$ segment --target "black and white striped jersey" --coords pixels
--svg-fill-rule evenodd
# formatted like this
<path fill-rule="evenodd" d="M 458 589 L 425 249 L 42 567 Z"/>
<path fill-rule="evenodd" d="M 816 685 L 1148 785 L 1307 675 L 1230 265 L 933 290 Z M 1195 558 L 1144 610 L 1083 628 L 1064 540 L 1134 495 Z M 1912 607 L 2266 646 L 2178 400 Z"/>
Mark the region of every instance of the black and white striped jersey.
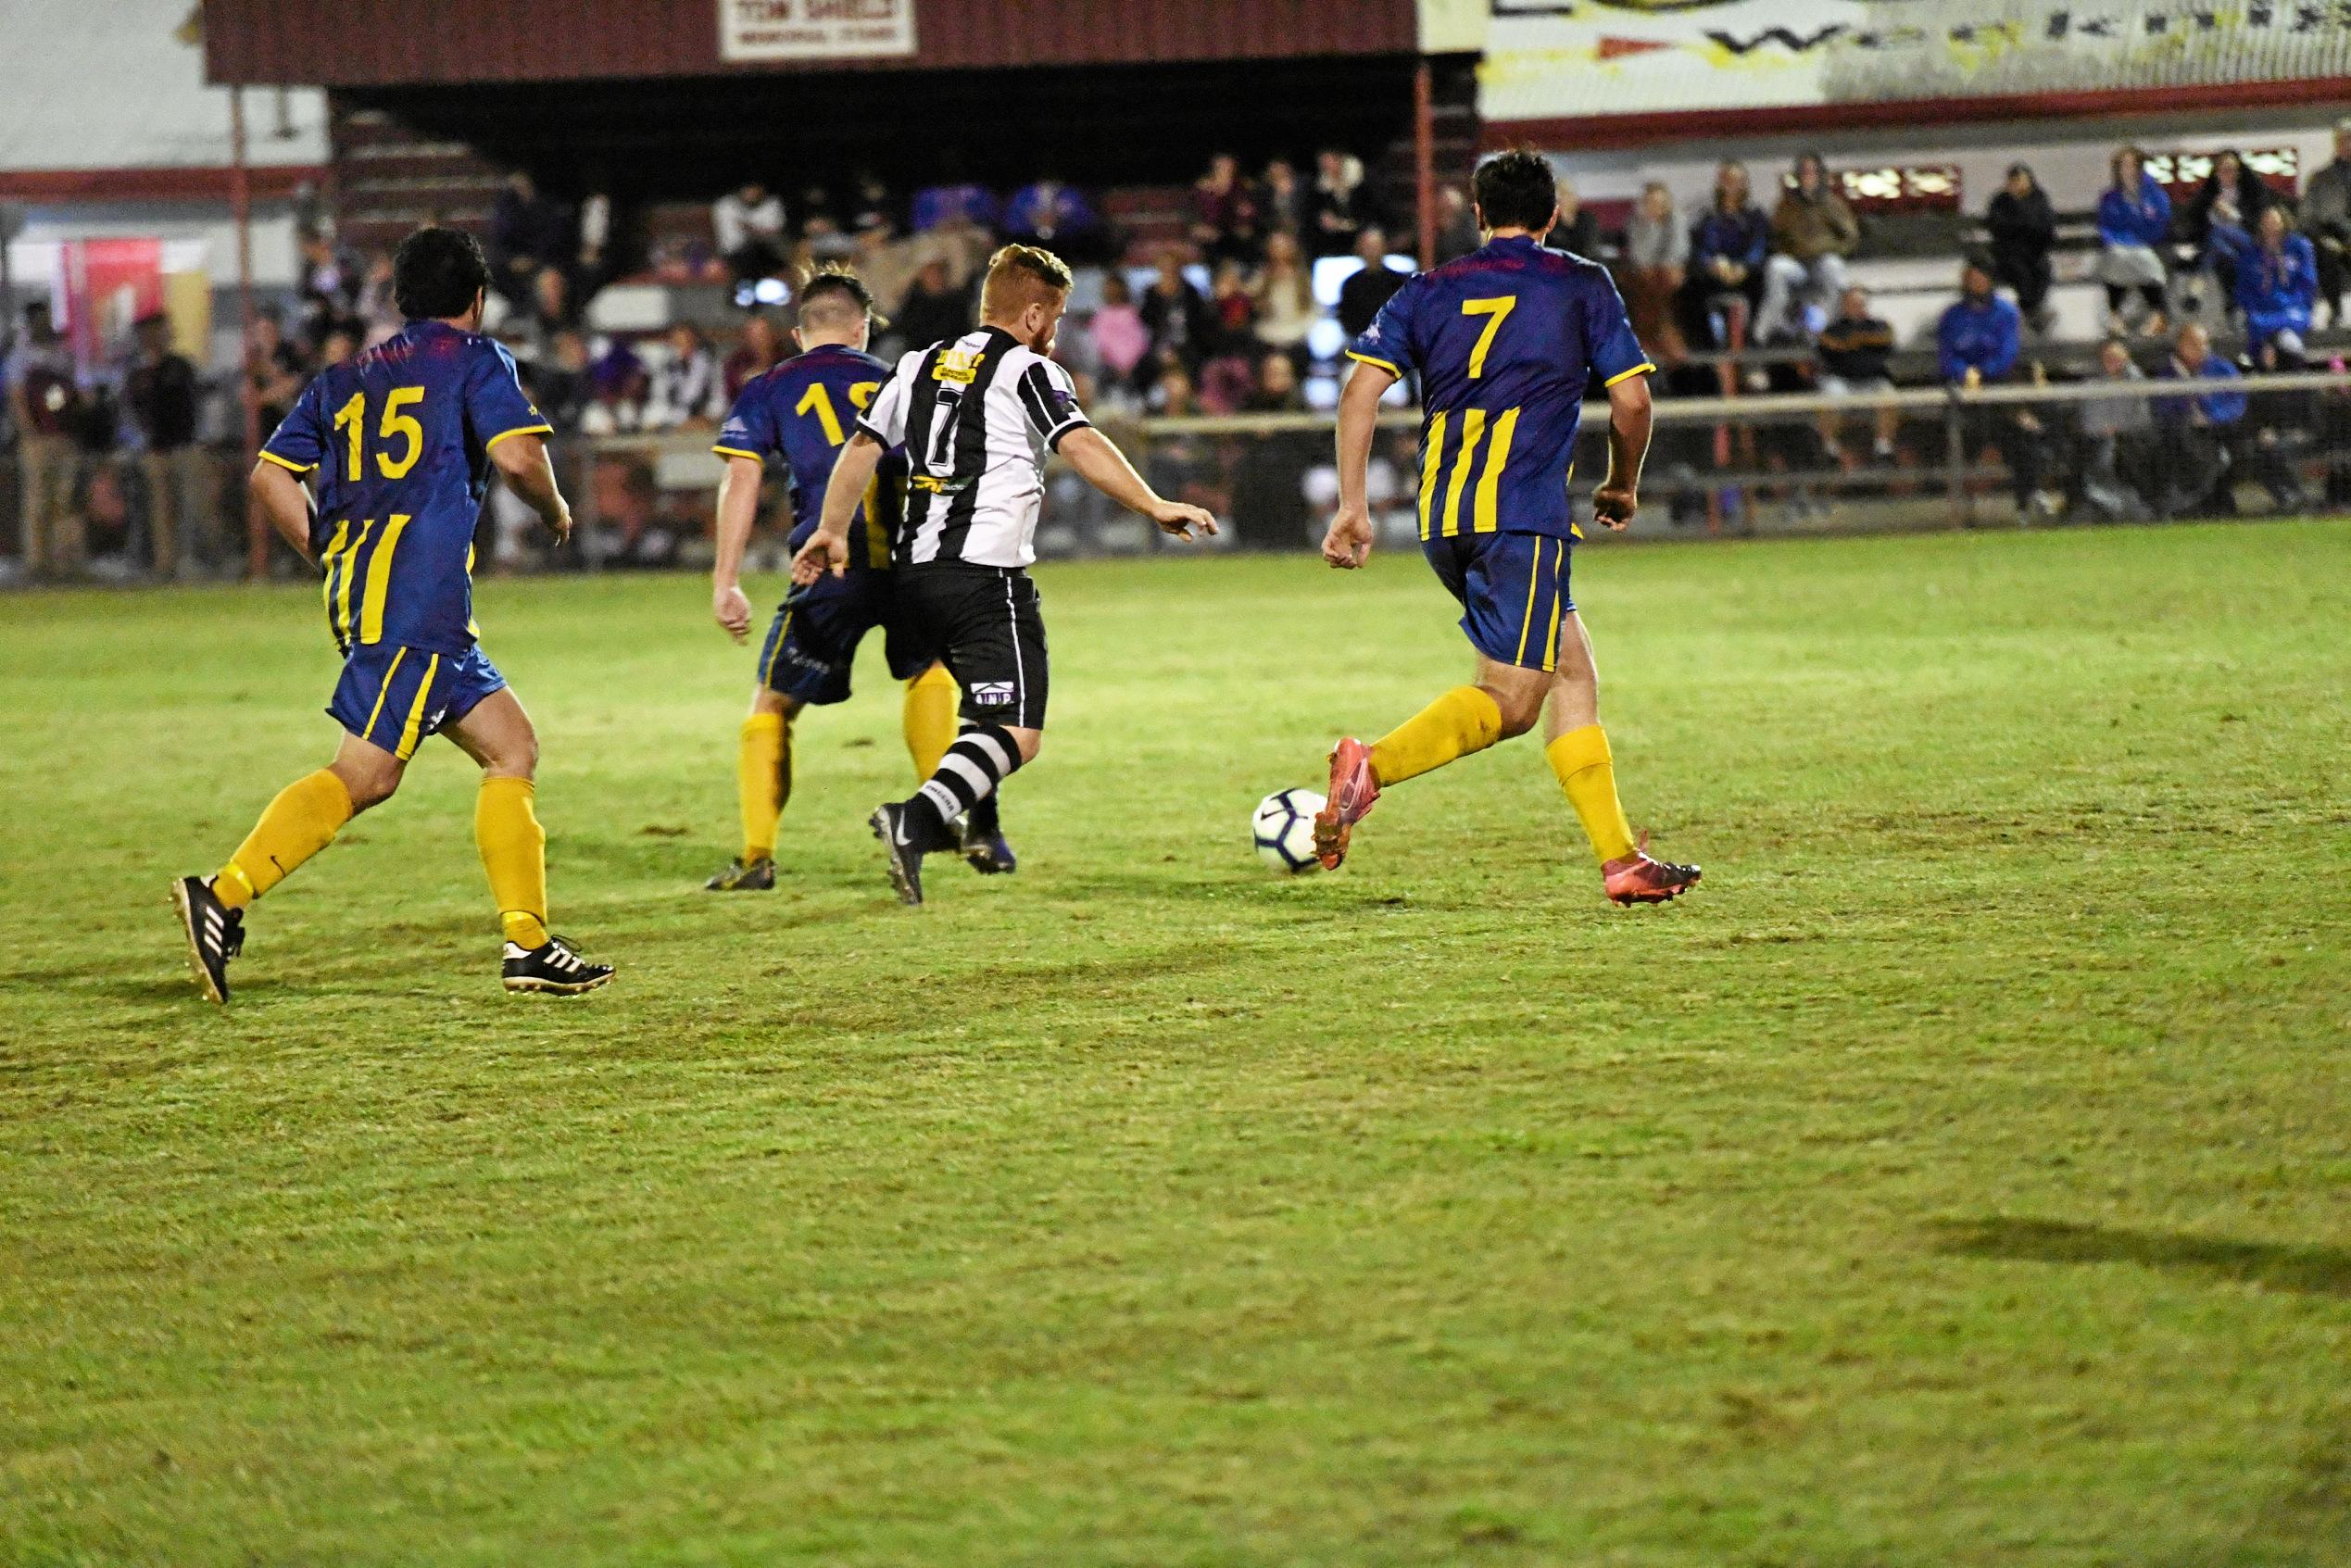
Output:
<path fill-rule="evenodd" d="M 1046 457 L 1070 432 L 1088 426 L 1067 371 L 999 328 L 982 326 L 955 339 L 907 353 L 858 421 L 859 428 L 886 445 L 904 445 L 910 471 L 899 558 L 910 565 L 949 560 L 1012 569 L 1032 564 Z"/>

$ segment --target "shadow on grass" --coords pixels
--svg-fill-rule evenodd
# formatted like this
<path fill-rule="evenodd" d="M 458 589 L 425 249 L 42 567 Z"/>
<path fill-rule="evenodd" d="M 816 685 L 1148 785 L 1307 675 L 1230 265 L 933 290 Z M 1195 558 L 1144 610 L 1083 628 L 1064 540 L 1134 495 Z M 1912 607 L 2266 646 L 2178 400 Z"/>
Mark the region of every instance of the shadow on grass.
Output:
<path fill-rule="evenodd" d="M 2156 1269 L 2188 1272 L 2307 1294 L 2351 1296 L 2351 1248 L 2323 1245 L 2292 1246 L 2194 1235 L 2120 1229 L 2071 1222 L 2005 1217 L 1938 1223 L 1939 1250 L 1946 1255 L 2055 1263 L 2125 1262 Z"/>

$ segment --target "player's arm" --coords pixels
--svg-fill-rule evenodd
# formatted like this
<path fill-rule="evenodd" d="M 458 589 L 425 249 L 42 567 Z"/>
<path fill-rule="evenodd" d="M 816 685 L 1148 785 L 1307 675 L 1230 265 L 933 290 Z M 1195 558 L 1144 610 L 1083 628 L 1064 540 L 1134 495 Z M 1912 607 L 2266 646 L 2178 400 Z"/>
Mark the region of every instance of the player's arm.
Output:
<path fill-rule="evenodd" d="M 1595 519 L 1615 532 L 1628 528 L 1638 508 L 1638 488 L 1652 433 L 1653 416 L 1651 394 L 1645 374 L 1625 375 L 1607 388 L 1610 408 L 1608 438 L 1609 470 L 1594 495 L 1593 508 Z"/>
<path fill-rule="evenodd" d="M 1165 533 L 1188 541 L 1194 538 L 1193 528 L 1198 527 L 1204 535 L 1215 535 L 1219 529 L 1212 514 L 1199 507 L 1162 497 L 1135 469 L 1116 445 L 1092 426 L 1085 426 L 1068 432 L 1059 442 L 1058 452 L 1080 476 L 1114 502 L 1150 519 Z"/>
<path fill-rule="evenodd" d="M 570 509 L 559 491 L 544 440 L 536 433 L 518 433 L 493 441 L 488 454 L 510 490 L 534 510 L 559 544 L 567 540 L 573 525 Z"/>
<path fill-rule="evenodd" d="M 867 487 L 887 449 L 861 425 L 839 450 L 825 492 L 817 527 L 795 558 L 791 571 L 795 583 L 810 585 L 828 571 L 837 576 L 846 571 L 848 557 L 847 538 L 849 526 Z"/>
<path fill-rule="evenodd" d="M 258 459 L 248 483 L 249 502 L 261 510 L 274 530 L 305 561 L 315 567 L 317 562 L 310 549 L 311 497 L 298 476 L 290 470 L 266 458 Z"/>
<path fill-rule="evenodd" d="M 738 583 L 741 562 L 756 521 L 763 470 L 759 459 L 730 455 L 718 493 L 715 525 L 715 557 L 713 570 L 713 615 L 719 624 L 739 644 L 746 641 L 750 622 L 750 606 Z"/>
<path fill-rule="evenodd" d="M 1322 546 L 1323 557 L 1333 568 L 1356 569 L 1365 563 L 1374 540 L 1367 498 L 1367 470 L 1381 399 L 1401 377 L 1383 365 L 1358 360 L 1340 395 L 1337 424 L 1337 459 L 1339 502 Z"/>

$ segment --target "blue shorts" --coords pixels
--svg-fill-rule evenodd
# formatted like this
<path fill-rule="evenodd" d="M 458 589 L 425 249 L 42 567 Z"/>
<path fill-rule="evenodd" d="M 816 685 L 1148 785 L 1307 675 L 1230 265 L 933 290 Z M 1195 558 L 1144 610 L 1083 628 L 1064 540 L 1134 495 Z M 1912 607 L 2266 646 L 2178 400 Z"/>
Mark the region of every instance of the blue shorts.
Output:
<path fill-rule="evenodd" d="M 849 696 L 855 655 L 866 633 L 879 626 L 884 632 L 886 659 L 893 679 L 909 680 L 937 660 L 937 654 L 902 614 L 891 572 L 860 571 L 836 578 L 827 576 L 806 587 L 796 586 L 783 602 L 761 646 L 758 668 L 761 686 L 812 707 L 839 703 Z"/>
<path fill-rule="evenodd" d="M 1501 663 L 1549 671 L 1556 669 L 1560 633 L 1565 616 L 1576 608 L 1569 593 L 1572 544 L 1566 539 L 1548 535 L 1503 532 L 1436 536 L 1424 541 L 1424 553 L 1441 582 L 1465 610 L 1459 623 L 1477 650 Z"/>
<path fill-rule="evenodd" d="M 461 719 L 485 698 L 505 688 L 507 681 L 476 645 L 462 655 L 444 655 L 388 643 L 355 645 L 351 649 L 326 712 L 348 733 L 408 760 L 421 739 Z"/>

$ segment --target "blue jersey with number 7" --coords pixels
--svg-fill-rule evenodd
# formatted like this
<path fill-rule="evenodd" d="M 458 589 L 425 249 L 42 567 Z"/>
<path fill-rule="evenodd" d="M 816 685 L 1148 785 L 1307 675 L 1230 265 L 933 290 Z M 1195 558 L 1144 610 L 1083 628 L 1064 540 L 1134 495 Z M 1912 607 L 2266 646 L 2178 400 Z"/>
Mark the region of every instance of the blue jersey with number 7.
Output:
<path fill-rule="evenodd" d="M 340 648 L 384 643 L 450 656 L 463 655 L 476 640 L 471 612 L 472 540 L 490 471 L 489 448 L 506 437 L 550 431 L 520 385 L 512 356 L 494 340 L 430 320 L 414 321 L 383 343 L 318 374 L 260 452 L 263 458 L 299 474 L 316 474 L 311 545 L 322 567 L 329 626 Z"/>
<path fill-rule="evenodd" d="M 1347 351 L 1354 359 L 1420 377 L 1424 412 L 1420 458 L 1419 532 L 1423 539 L 1499 532 L 1579 538 L 1565 494 L 1583 402 L 1588 393 L 1654 369 L 1633 334 L 1621 297 L 1605 270 L 1594 262 L 1513 235 L 1411 279 Z"/>

